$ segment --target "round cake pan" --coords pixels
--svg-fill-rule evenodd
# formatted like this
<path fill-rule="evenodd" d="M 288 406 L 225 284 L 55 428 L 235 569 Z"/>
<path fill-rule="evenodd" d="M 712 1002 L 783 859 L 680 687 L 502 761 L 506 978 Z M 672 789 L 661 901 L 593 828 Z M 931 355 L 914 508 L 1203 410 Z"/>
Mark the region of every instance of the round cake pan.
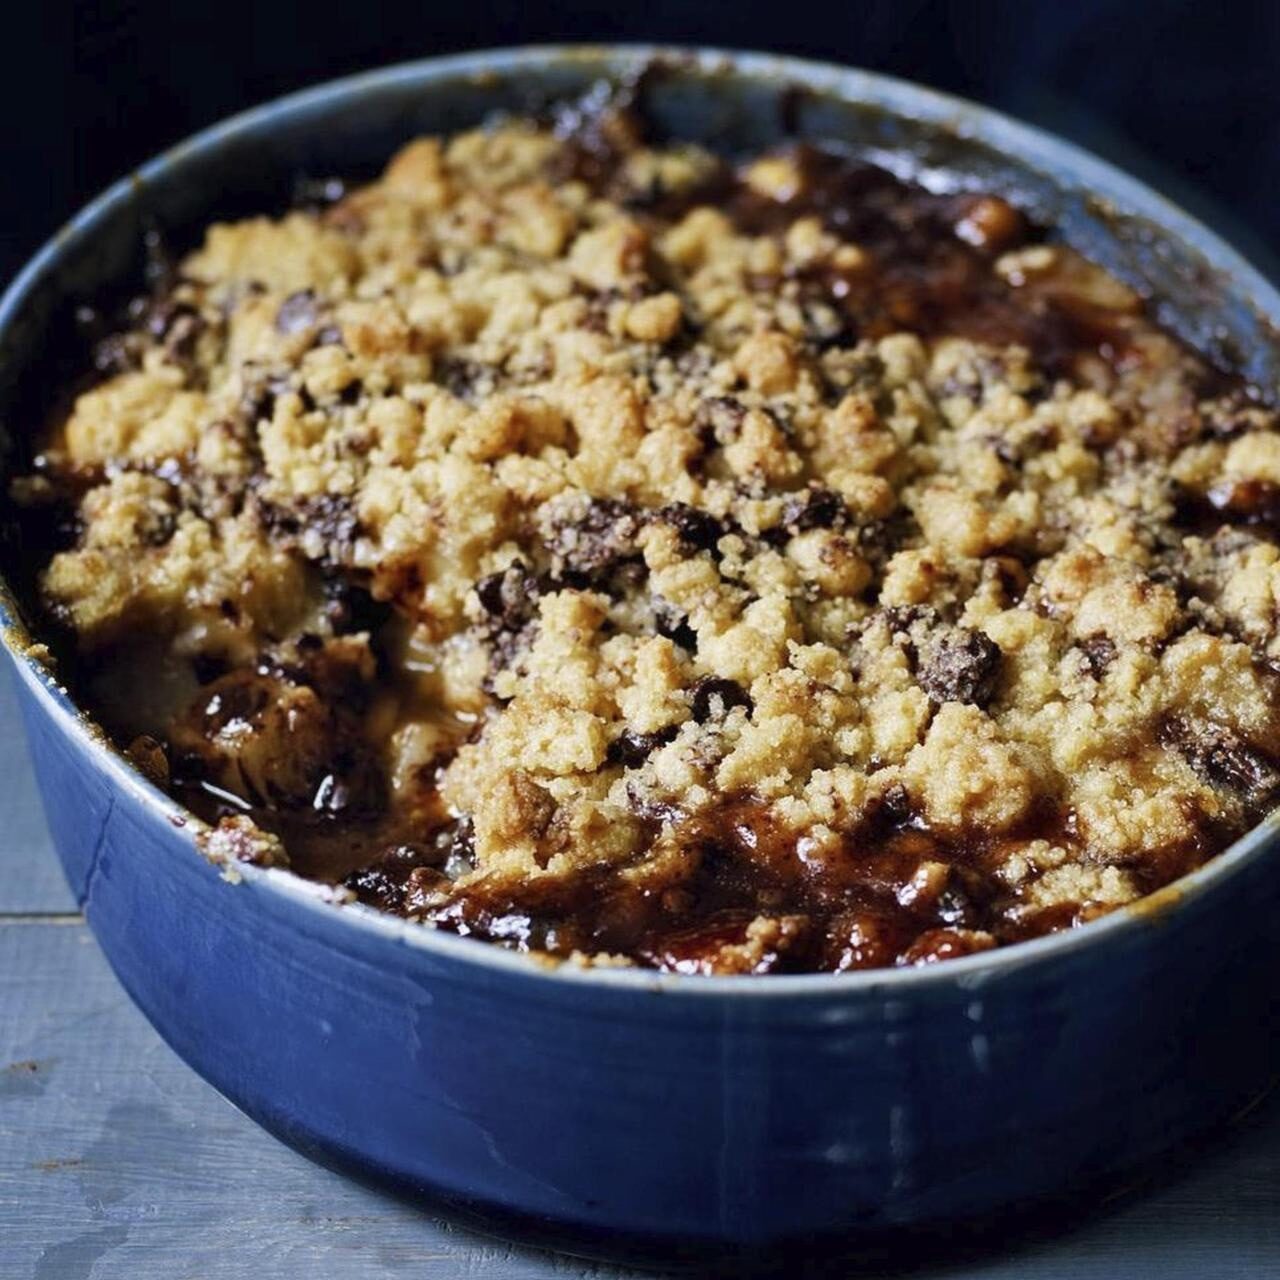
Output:
<path fill-rule="evenodd" d="M 200 824 L 135 772 L 73 703 L 27 628 L 31 567 L 10 510 L 1 545 L 0 619 L 50 825 L 70 882 L 121 983 L 163 1036 L 191 1066 L 251 1116 L 296 1147 L 437 1206 L 443 1202 L 491 1223 L 540 1227 L 584 1251 L 783 1249 L 821 1237 L 870 1240 L 1000 1214 L 1010 1206 L 1082 1195 L 1227 1118 L 1271 1080 L 1280 1028 L 1271 962 L 1280 944 L 1280 862 L 1269 823 L 1155 898 L 1074 931 L 931 967 L 856 974 L 724 979 L 545 967 L 524 957 L 334 901 L 286 871 L 215 866 L 199 851 Z M 214 127 L 151 162 L 87 207 L 37 255 L 0 303 L 0 419 L 8 439 L 0 477 L 21 463 L 60 377 L 61 331 L 75 304 L 122 285 L 137 270 L 143 230 L 155 224 L 179 242 L 211 218 L 285 207 L 298 175 L 369 174 L 410 136 L 471 126 L 499 111 L 519 111 L 660 60 L 645 101 L 657 131 L 737 152 L 795 134 L 838 141 L 926 182 L 998 190 L 1056 227 L 1064 238 L 1158 299 L 1160 319 L 1203 349 L 1233 360 L 1264 387 L 1278 384 L 1280 296 L 1227 245 L 1147 188 L 1076 148 L 990 111 L 873 74 L 752 54 L 548 47 L 416 62 L 303 92 Z"/>

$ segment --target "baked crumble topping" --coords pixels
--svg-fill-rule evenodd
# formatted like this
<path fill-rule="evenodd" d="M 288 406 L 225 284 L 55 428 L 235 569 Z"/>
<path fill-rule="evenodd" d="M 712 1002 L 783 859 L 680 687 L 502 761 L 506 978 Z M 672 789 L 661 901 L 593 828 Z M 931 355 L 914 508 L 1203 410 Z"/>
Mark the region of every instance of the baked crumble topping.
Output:
<path fill-rule="evenodd" d="M 629 112 L 609 108 L 410 142 L 371 186 L 329 185 L 287 216 L 215 225 L 94 348 L 95 376 L 14 491 L 32 542 L 46 548 L 43 605 L 74 637 L 76 678 L 97 713 L 143 769 L 215 823 L 222 846 L 260 851 L 388 911 L 523 949 L 703 974 L 843 969 L 944 960 L 1084 922 L 1166 884 L 1216 853 L 1268 810 L 1280 781 L 1276 662 L 1280 659 L 1280 429 L 1260 395 L 1160 331 L 1130 288 L 1042 233 L 999 194 L 932 194 L 833 149 L 799 144 L 734 165 L 690 145 L 648 145 Z"/>

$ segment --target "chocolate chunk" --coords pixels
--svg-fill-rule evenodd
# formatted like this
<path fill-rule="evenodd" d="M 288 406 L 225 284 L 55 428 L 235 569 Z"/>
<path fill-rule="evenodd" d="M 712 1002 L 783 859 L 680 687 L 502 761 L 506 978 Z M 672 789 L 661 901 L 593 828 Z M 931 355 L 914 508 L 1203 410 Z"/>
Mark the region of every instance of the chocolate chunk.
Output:
<path fill-rule="evenodd" d="M 671 640 L 691 653 L 696 651 L 697 637 L 685 614 L 660 595 L 654 595 L 651 601 L 655 632 Z"/>
<path fill-rule="evenodd" d="M 1095 679 L 1101 679 L 1117 653 L 1116 645 L 1105 633 L 1101 632 L 1083 639 L 1078 646 L 1081 650 Z"/>
<path fill-rule="evenodd" d="M 360 901 L 387 911 L 408 915 L 417 914 L 438 906 L 451 881 L 472 867 L 472 823 L 465 816 L 440 827 L 423 840 L 390 845 L 370 864 L 351 873 L 341 883 L 354 892 Z"/>
<path fill-rule="evenodd" d="M 696 425 L 714 444 L 722 446 L 729 444 L 738 438 L 746 412 L 745 407 L 733 397 L 722 396 L 708 399 L 700 404 L 697 412 Z"/>
<path fill-rule="evenodd" d="M 200 684 L 209 684 L 227 672 L 229 668 L 225 656 L 202 653 L 198 653 L 191 660 L 192 670 L 196 680 Z"/>
<path fill-rule="evenodd" d="M 145 300 L 145 305 L 137 311 L 137 323 L 146 335 L 163 345 L 168 359 L 173 363 L 186 364 L 194 354 L 196 342 L 207 324 L 195 307 L 167 296 Z"/>
<path fill-rule="evenodd" d="M 623 291 L 615 287 L 596 292 L 589 297 L 582 325 L 587 332 L 604 335 L 609 332 L 610 309 L 623 297 Z"/>
<path fill-rule="evenodd" d="M 690 704 L 694 718 L 700 723 L 726 715 L 735 707 L 745 707 L 749 713 L 754 709 L 751 697 L 737 681 L 716 677 L 703 677 L 696 681 L 690 691 Z"/>
<path fill-rule="evenodd" d="M 614 499 L 593 499 L 573 518 L 555 518 L 549 542 L 556 574 L 573 585 L 602 586 L 606 576 L 622 562 L 637 557 L 636 537 L 642 525 L 638 513 L 630 503 Z"/>
<path fill-rule="evenodd" d="M 892 830 L 907 827 L 915 820 L 916 814 L 910 794 L 902 783 L 894 783 L 885 789 L 874 803 L 870 816 L 874 827 L 883 830 Z"/>
<path fill-rule="evenodd" d="M 535 613 L 541 591 L 536 580 L 521 561 L 516 561 L 506 569 L 488 576 L 476 583 L 475 591 L 492 627 L 503 630 L 516 630 L 529 621 Z"/>
<path fill-rule="evenodd" d="M 437 359 L 433 365 L 435 381 L 456 397 L 468 402 L 473 402 L 492 390 L 496 383 L 497 372 L 494 367 L 470 360 L 445 355 Z"/>
<path fill-rule="evenodd" d="M 1007 608 L 1015 605 L 1024 597 L 1028 584 L 1028 574 L 1025 566 L 1014 557 L 1005 555 L 989 557 L 982 562 L 982 582 L 987 583 L 994 583 Z"/>
<path fill-rule="evenodd" d="M 295 543 L 306 534 L 318 534 L 325 545 L 320 559 L 327 564 L 342 564 L 349 560 L 355 542 L 361 531 L 360 520 L 350 496 L 335 494 L 322 494 L 299 500 L 287 506 L 259 500 L 259 517 L 268 532 L 286 542 Z"/>
<path fill-rule="evenodd" d="M 490 653 L 488 670 L 482 684 L 483 690 L 501 704 L 505 704 L 510 697 L 499 697 L 496 687 L 496 677 L 500 672 L 513 668 L 527 652 L 536 635 L 536 624 L 531 622 L 515 630 L 501 629 L 487 637 Z"/>
<path fill-rule="evenodd" d="M 866 621 L 866 626 L 873 626 L 877 616 L 882 618 L 893 643 L 905 652 L 910 669 L 915 673 L 918 668 L 920 651 L 930 637 L 940 634 L 944 625 L 937 610 L 928 605 L 909 605 L 905 606 L 886 606 Z"/>
<path fill-rule="evenodd" d="M 544 587 L 522 562 L 517 561 L 504 570 L 488 576 L 477 583 L 475 589 L 485 617 L 479 627 L 480 633 L 490 651 L 489 670 L 484 682 L 485 690 L 493 695 L 496 674 L 512 667 L 526 653 L 536 634 L 538 602 Z"/>
<path fill-rule="evenodd" d="M 897 636 L 910 633 L 917 625 L 932 629 L 940 626 L 940 614 L 932 606 L 914 604 L 910 605 L 890 605 L 883 608 L 881 613 L 891 634 Z"/>
<path fill-rule="evenodd" d="M 1280 789 L 1280 767 L 1267 755 L 1242 739 L 1230 728 L 1208 721 L 1191 722 L 1179 719 L 1168 723 L 1166 734 L 1196 772 L 1211 785 L 1236 793 L 1251 806 L 1261 806 L 1271 801 Z"/>
<path fill-rule="evenodd" d="M 984 707 L 994 695 L 999 676 L 1002 654 L 998 645 L 982 632 L 968 628 L 958 627 L 944 633 L 930 645 L 917 672 L 917 680 L 926 693 L 936 702 L 960 702 Z"/>
<path fill-rule="evenodd" d="M 788 498 L 782 511 L 782 522 L 788 531 L 795 534 L 815 529 L 838 527 L 847 521 L 848 511 L 842 498 L 832 490 L 818 485 L 812 486 Z"/>
<path fill-rule="evenodd" d="M 902 508 L 884 519 L 872 520 L 858 526 L 856 544 L 861 554 L 875 566 L 882 566 L 897 552 L 910 537 L 918 533 L 918 525 L 909 511 Z"/>
<path fill-rule="evenodd" d="M 292 293 L 284 299 L 277 312 L 275 320 L 275 329 L 283 335 L 293 335 L 316 325 L 318 318 L 318 306 L 316 296 L 312 290 L 306 289 Z"/>
<path fill-rule="evenodd" d="M 677 733 L 677 726 L 669 726 L 661 730 L 643 734 L 627 727 L 610 745 L 607 754 L 608 763 L 620 764 L 627 768 L 640 767 L 652 752 L 672 741 Z"/>
<path fill-rule="evenodd" d="M 432 865 L 430 853 L 423 861 L 424 846 L 416 844 L 400 844 L 391 847 L 374 862 L 351 873 L 342 882 L 343 886 L 353 891 L 360 901 L 383 910 L 398 913 L 403 911 L 405 892 L 411 872 L 417 867 Z"/>
<path fill-rule="evenodd" d="M 667 524 L 674 528 L 683 544 L 696 551 L 713 550 L 727 531 L 724 524 L 710 513 L 684 503 L 674 503 L 660 509 L 655 513 L 654 518 Z"/>
<path fill-rule="evenodd" d="M 329 575 L 324 579 L 323 589 L 326 603 L 324 613 L 335 636 L 359 632 L 377 633 L 386 623 L 392 612 L 391 606 L 374 598 L 368 589 L 342 576 Z M 299 644 L 309 638 L 305 636 L 300 639 Z"/>
<path fill-rule="evenodd" d="M 633 778 L 626 783 L 625 792 L 629 810 L 646 822 L 663 825 L 677 821 L 683 816 L 679 806 L 667 799 L 656 799 L 639 786 L 637 780 Z"/>

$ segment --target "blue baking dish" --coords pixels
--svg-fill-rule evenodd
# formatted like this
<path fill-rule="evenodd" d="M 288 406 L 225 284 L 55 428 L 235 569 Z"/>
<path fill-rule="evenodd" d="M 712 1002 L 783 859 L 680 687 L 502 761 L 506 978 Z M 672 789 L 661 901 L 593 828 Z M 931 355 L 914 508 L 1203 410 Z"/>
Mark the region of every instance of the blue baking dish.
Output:
<path fill-rule="evenodd" d="M 0 620 L 50 826 L 71 884 L 121 983 L 175 1051 L 231 1100 L 290 1144 L 426 1202 L 451 1204 L 486 1221 L 539 1226 L 584 1251 L 706 1250 L 754 1256 L 818 1239 L 897 1238 L 1099 1188 L 1230 1116 L 1268 1084 L 1277 1062 L 1280 859 L 1269 822 L 1158 897 L 1071 932 L 923 969 L 750 979 L 547 968 L 516 954 L 343 904 L 284 870 L 218 866 L 199 852 L 200 824 L 129 766 L 74 703 L 25 624 L 30 568 L 16 529 L 1 541 Z M 1135 181 L 1066 143 L 978 107 L 868 73 L 751 54 L 667 51 L 647 93 L 657 128 L 729 150 L 765 145 L 787 130 L 836 140 L 928 182 L 1002 190 L 1094 257 L 1158 298 L 1162 320 L 1205 349 L 1233 358 L 1262 386 L 1280 385 L 1280 295 L 1222 240 Z M 280 100 L 210 129 L 153 161 L 88 206 L 38 254 L 0 302 L 0 413 L 11 467 L 35 431 L 66 314 L 135 271 L 142 230 L 155 223 L 177 238 L 211 217 L 283 205 L 298 174 L 367 173 L 411 135 L 466 126 L 636 71 L 656 50 L 550 47 L 429 60 L 356 77 Z"/>

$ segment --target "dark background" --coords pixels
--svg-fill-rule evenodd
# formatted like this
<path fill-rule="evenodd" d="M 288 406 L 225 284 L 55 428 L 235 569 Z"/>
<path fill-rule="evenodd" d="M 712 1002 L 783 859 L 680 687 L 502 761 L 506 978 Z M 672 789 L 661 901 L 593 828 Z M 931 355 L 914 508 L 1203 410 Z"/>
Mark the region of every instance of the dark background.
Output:
<path fill-rule="evenodd" d="M 233 111 L 308 84 L 368 67 L 454 50 L 579 39 L 698 43 L 809 55 L 884 70 L 995 105 L 1081 142 L 1135 172 L 1216 226 L 1265 269 L 1280 255 L 1280 0 L 905 0 L 642 0 L 634 4 L 551 0 L 456 0 L 452 3 L 292 2 L 100 0 L 29 0 L 7 12 L 0 55 L 0 118 L 7 122 L 0 236 L 0 278 L 7 278 L 59 223 L 106 184 L 158 150 Z"/>

